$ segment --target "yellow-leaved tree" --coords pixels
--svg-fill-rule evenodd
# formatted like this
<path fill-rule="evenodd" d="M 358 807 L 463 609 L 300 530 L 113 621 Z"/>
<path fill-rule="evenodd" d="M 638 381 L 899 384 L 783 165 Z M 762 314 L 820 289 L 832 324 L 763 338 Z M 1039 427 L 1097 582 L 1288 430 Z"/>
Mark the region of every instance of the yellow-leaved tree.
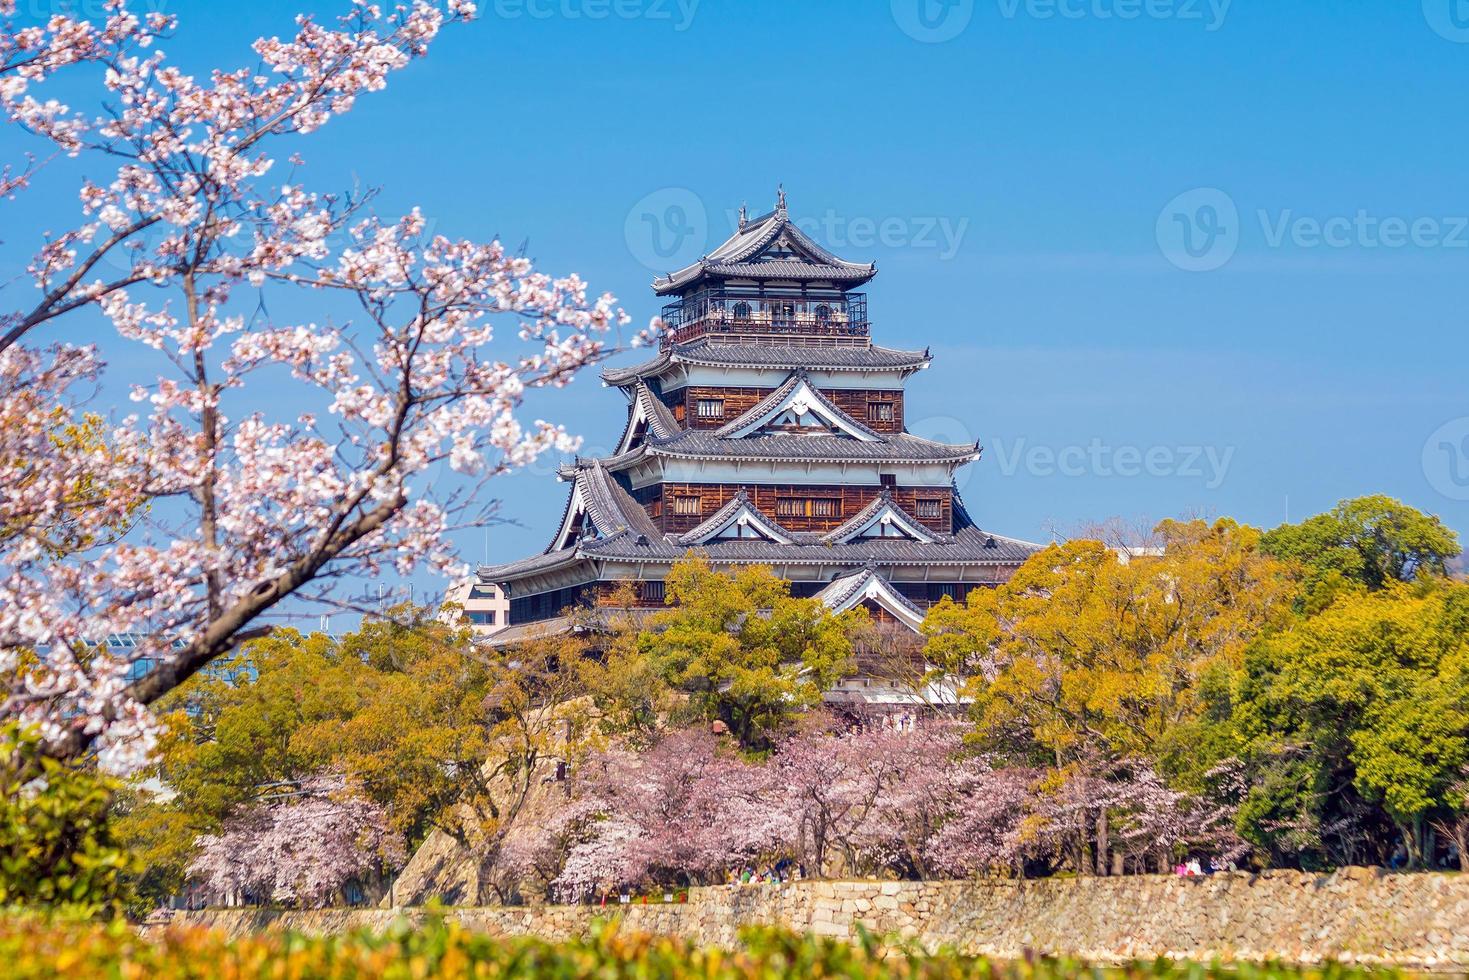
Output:
<path fill-rule="evenodd" d="M 1225 685 L 1248 645 L 1261 632 L 1289 620 L 1296 588 L 1285 566 L 1260 552 L 1257 531 L 1225 519 L 1213 523 L 1168 521 L 1155 528 L 1161 547 L 1134 554 L 1084 540 L 1053 545 L 1029 559 L 1006 584 L 972 592 L 962 605 L 945 600 L 932 610 L 924 623 L 927 657 L 937 670 L 959 678 L 972 704 L 975 743 L 985 751 L 1052 770 L 1051 786 L 1081 773 L 1104 779 L 1121 759 L 1165 756 L 1204 708 L 1203 692 L 1212 679 Z M 1076 866 L 1106 871 L 1108 858 L 1107 806 L 1100 803 L 1073 843 Z"/>

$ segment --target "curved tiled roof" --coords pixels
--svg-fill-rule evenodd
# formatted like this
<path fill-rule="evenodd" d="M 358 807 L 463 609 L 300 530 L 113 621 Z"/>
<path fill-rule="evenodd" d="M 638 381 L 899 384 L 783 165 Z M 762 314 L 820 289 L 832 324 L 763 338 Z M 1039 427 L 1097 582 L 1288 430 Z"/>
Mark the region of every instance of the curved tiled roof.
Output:
<path fill-rule="evenodd" d="M 810 238 L 790 219 L 785 205 L 781 202 L 772 212 L 742 223 L 731 237 L 694 263 L 653 281 L 653 290 L 660 295 L 677 292 L 707 276 L 730 277 L 821 279 L 859 284 L 876 275 L 876 264 L 850 262 L 837 257 Z M 783 237 L 803 258 L 791 259 L 781 256 L 766 262 L 758 261 L 759 256 Z"/>
<path fill-rule="evenodd" d="M 600 376 L 607 385 L 622 387 L 641 379 L 657 377 L 665 373 L 676 363 L 725 368 L 735 367 L 746 368 L 844 372 L 912 371 L 926 367 L 931 359 L 929 352 L 901 350 L 876 345 L 844 347 L 712 343 L 703 338 L 686 344 L 675 346 L 646 361 L 624 368 L 604 368 Z"/>
<path fill-rule="evenodd" d="M 906 433 L 885 433 L 877 440 L 867 441 L 836 435 L 807 435 L 781 432 L 736 438 L 720 438 L 713 430 L 684 430 L 671 439 L 651 439 L 638 448 L 605 461 L 611 470 L 618 471 L 647 456 L 739 461 L 760 459 L 786 462 L 877 463 L 935 463 L 960 465 L 978 458 L 981 452 L 977 444 L 957 445 L 937 442 Z"/>
<path fill-rule="evenodd" d="M 1044 546 L 986 532 L 972 522 L 956 496 L 954 504 L 955 533 L 926 542 L 900 538 L 863 538 L 844 543 L 825 542 L 820 534 L 790 532 L 791 544 L 752 539 L 719 539 L 700 544 L 697 549 L 716 563 L 744 564 L 845 566 L 855 569 L 867 566 L 937 566 L 1019 565 Z M 502 582 L 584 560 L 606 560 L 671 564 L 686 556 L 690 546 L 674 535 L 642 535 L 626 530 L 607 537 L 582 541 L 573 546 L 506 565 L 481 568 L 480 575 L 485 581 Z"/>

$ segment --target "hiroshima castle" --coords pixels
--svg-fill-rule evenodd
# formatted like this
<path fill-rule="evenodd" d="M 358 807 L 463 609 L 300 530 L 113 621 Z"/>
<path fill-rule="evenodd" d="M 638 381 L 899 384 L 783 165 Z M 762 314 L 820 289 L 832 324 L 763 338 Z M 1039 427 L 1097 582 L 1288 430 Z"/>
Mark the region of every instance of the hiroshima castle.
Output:
<path fill-rule="evenodd" d="M 905 384 L 931 363 L 928 351 L 897 349 L 873 344 L 863 288 L 876 274 L 876 265 L 840 259 L 805 235 L 788 216 L 783 192 L 774 210 L 757 218 L 742 217 L 733 236 L 695 263 L 653 281 L 666 325 L 658 355 L 632 367 L 604 370 L 603 382 L 620 390 L 627 400 L 627 422 L 611 456 L 577 459 L 558 474 L 569 487 L 560 526 L 542 554 L 478 570 L 479 583 L 508 592 L 512 627 L 502 641 L 558 628 L 569 609 L 601 605 L 631 582 L 638 606 L 663 606 L 665 576 L 674 563 L 697 551 L 718 568 L 763 564 L 791 583 L 792 595 L 818 597 L 836 611 L 864 605 L 875 619 L 917 629 L 931 603 L 1004 581 L 1039 547 L 986 530 L 960 498 L 953 479 L 957 469 L 979 458 L 978 444 L 948 444 L 914 436 L 905 428 Z"/>

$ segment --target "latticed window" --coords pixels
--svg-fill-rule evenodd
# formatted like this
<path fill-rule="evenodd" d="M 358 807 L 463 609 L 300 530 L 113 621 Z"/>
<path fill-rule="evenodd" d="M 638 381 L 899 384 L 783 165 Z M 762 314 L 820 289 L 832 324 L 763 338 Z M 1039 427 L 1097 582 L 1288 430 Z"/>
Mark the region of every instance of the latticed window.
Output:
<path fill-rule="evenodd" d="M 661 581 L 643 581 L 640 585 L 641 600 L 649 602 L 664 602 L 666 594 L 665 583 Z"/>
<path fill-rule="evenodd" d="M 698 515 L 702 513 L 702 502 L 700 496 L 690 495 L 674 495 L 673 500 L 673 514 L 678 515 Z"/>
<path fill-rule="evenodd" d="M 837 498 L 778 498 L 776 505 L 776 516 L 781 517 L 838 517 L 841 512 L 841 501 Z"/>
<path fill-rule="evenodd" d="M 888 400 L 874 400 L 867 403 L 867 413 L 869 421 L 880 422 L 892 422 L 895 417 L 895 403 Z"/>
<path fill-rule="evenodd" d="M 937 519 L 942 517 L 942 500 L 937 498 L 929 498 L 927 499 L 918 499 L 916 505 L 916 515 L 921 519 Z"/>
<path fill-rule="evenodd" d="M 701 419 L 720 419 L 724 417 L 724 399 L 697 399 L 697 416 Z"/>

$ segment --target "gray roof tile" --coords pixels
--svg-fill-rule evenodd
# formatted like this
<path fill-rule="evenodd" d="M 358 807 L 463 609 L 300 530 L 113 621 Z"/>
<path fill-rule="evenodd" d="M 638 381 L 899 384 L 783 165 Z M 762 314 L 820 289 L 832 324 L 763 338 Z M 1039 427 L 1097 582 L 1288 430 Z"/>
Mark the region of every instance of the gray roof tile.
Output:
<path fill-rule="evenodd" d="M 790 370 L 870 372 L 874 371 L 915 370 L 923 367 L 931 360 L 927 351 L 907 351 L 876 346 L 825 347 L 788 345 L 720 344 L 701 339 L 662 352 L 650 360 L 624 368 L 603 369 L 602 378 L 607 384 L 621 387 L 642 378 L 658 377 L 676 362 L 717 367 L 773 368 Z"/>

